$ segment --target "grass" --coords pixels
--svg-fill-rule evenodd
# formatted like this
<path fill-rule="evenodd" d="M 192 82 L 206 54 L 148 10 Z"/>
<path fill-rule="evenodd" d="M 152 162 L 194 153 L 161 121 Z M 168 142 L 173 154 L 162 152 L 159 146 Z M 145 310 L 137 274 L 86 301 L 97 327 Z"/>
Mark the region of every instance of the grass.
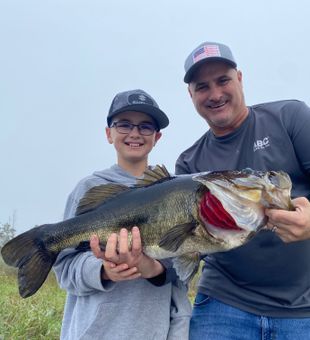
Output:
<path fill-rule="evenodd" d="M 20 297 L 18 291 L 16 270 L 9 267 L 4 264 L 2 258 L 0 257 L 0 326 L 0 340 L 6 340 L 29 339 L 33 340 L 42 339 L 54 340 L 59 339 L 63 310 L 65 299 L 65 292 L 59 288 L 53 272 L 52 271 L 46 281 L 36 294 L 26 299 Z M 195 294 L 198 275 L 196 275 L 190 284 L 189 291 L 189 299 L 193 302 Z"/>
<path fill-rule="evenodd" d="M 0 258 L 0 261 L 0 317 L 0 339 L 3 340 L 29 339 L 33 340 L 40 339 L 59 339 L 63 309 L 65 298 L 65 292 L 59 288 L 53 273 L 50 274 L 47 280 L 39 291 L 33 296 L 23 300 L 19 295 L 17 284 L 16 271 L 6 266 Z"/>

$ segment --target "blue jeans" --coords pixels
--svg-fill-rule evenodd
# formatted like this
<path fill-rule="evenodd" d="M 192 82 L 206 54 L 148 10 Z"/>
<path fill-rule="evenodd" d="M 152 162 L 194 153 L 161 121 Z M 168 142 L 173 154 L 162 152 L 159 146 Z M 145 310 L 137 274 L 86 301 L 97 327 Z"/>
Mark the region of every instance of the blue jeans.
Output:
<path fill-rule="evenodd" d="M 310 340 L 310 318 L 280 318 L 259 316 L 246 312 L 240 310 L 218 301 L 203 294 L 198 293 L 195 300 L 190 326 L 190 340 L 282 340 Z"/>

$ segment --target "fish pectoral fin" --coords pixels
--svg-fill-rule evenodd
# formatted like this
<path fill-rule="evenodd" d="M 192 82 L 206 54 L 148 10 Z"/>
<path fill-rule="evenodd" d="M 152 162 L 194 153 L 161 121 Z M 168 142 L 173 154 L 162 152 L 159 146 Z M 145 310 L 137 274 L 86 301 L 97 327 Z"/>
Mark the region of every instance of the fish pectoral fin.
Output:
<path fill-rule="evenodd" d="M 176 252 L 181 245 L 192 233 L 193 229 L 195 229 L 197 224 L 192 222 L 174 226 L 167 232 L 162 237 L 159 242 L 159 246 L 164 249 L 169 251 Z"/>
<path fill-rule="evenodd" d="M 83 197 L 79 202 L 76 212 L 76 215 L 80 215 L 94 209 L 103 203 L 112 198 L 124 192 L 132 190 L 130 187 L 121 184 L 109 183 L 110 184 L 105 184 L 94 187 L 87 191 Z"/>
<path fill-rule="evenodd" d="M 176 176 L 171 176 L 170 174 L 164 165 L 156 165 L 153 169 L 149 169 L 149 168 L 144 171 L 143 178 L 137 180 L 136 187 L 142 187 L 146 186 L 151 185 L 157 182 L 161 182 L 165 181 L 170 180 Z"/>
<path fill-rule="evenodd" d="M 188 284 L 190 280 L 194 277 L 197 272 L 199 268 L 200 258 L 201 260 L 200 255 L 198 252 L 194 252 L 177 257 L 172 259 L 173 265 L 174 269 L 175 268 L 176 272 L 179 277 L 184 283 Z"/>

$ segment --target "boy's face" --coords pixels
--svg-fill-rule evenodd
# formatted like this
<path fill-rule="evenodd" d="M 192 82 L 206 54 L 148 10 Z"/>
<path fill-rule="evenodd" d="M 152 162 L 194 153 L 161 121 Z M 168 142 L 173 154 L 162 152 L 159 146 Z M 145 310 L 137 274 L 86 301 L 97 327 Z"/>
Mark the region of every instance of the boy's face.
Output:
<path fill-rule="evenodd" d="M 153 131 L 155 132 L 148 136 L 140 134 L 140 133 L 137 127 L 134 127 L 130 132 L 125 134 L 118 132 L 115 127 L 108 128 L 107 126 L 106 131 L 107 138 L 110 144 L 114 144 L 115 150 L 116 148 L 119 163 L 123 161 L 132 163 L 133 162 L 139 162 L 147 159 L 148 155 L 154 146 L 161 136 L 161 132 Z M 137 124 L 146 123 L 152 124 L 155 126 L 153 119 L 145 113 L 132 111 L 128 111 L 117 114 L 113 119 L 112 122 L 128 122 L 137 125 Z"/>

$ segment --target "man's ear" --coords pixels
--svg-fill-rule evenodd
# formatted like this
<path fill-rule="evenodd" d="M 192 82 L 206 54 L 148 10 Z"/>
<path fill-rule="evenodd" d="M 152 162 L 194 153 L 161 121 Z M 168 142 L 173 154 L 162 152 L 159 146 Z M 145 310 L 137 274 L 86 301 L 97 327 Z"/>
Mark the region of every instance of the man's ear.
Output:
<path fill-rule="evenodd" d="M 237 70 L 237 76 L 239 81 L 242 82 L 242 78 L 243 76 L 241 71 L 239 70 Z"/>
<path fill-rule="evenodd" d="M 188 88 L 187 88 L 191 98 L 192 98 L 192 93 L 190 87 L 190 83 L 188 86 Z"/>
<path fill-rule="evenodd" d="M 105 128 L 106 134 L 107 139 L 110 144 L 113 144 L 113 139 L 111 133 L 111 128 L 107 127 Z"/>

